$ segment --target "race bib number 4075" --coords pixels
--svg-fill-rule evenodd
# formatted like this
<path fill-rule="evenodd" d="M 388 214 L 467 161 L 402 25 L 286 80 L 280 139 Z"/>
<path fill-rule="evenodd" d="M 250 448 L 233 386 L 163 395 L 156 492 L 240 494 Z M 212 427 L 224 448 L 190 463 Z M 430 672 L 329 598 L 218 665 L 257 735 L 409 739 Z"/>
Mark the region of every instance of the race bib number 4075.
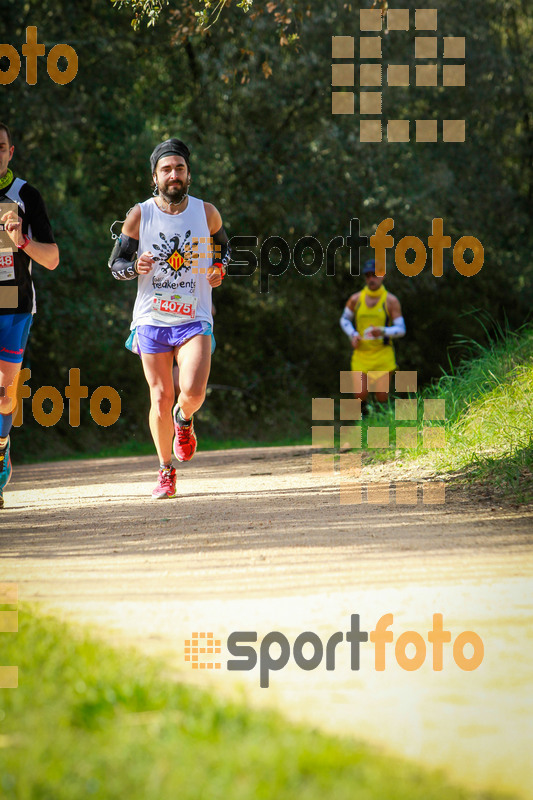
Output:
<path fill-rule="evenodd" d="M 197 302 L 197 298 L 191 295 L 179 295 L 170 293 L 155 292 L 152 301 L 152 315 L 156 318 L 172 324 L 178 324 L 195 320 Z"/>

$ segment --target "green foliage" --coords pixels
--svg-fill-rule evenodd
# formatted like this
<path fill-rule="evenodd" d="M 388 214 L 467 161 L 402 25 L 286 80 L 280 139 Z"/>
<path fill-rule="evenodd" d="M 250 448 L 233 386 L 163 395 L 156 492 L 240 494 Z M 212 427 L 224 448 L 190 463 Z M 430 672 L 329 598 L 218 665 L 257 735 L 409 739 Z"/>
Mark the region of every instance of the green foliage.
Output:
<path fill-rule="evenodd" d="M 404 451 L 401 457 L 402 467 L 411 466 L 414 458 L 419 467 L 452 474 L 464 481 L 487 487 L 495 498 L 503 497 L 521 503 L 533 501 L 533 410 L 531 404 L 533 393 L 533 328 L 529 326 L 515 332 L 501 330 L 485 346 L 473 341 L 461 343 L 467 348 L 467 356 L 457 369 L 453 369 L 420 393 L 418 404 L 418 431 L 427 425 L 444 426 L 446 441 L 445 448 L 431 451 L 424 450 L 420 435 L 418 447 L 411 451 Z M 423 400 L 437 398 L 445 401 L 446 423 L 429 423 L 423 420 Z M 393 400 L 385 412 L 372 419 L 372 424 L 386 424 L 397 431 Z"/>
<path fill-rule="evenodd" d="M 157 800 L 174 797 L 190 800 L 205 797 L 211 800 L 291 799 L 314 800 L 325 797 L 354 800 L 487 800 L 497 795 L 469 792 L 450 785 L 440 774 L 426 772 L 400 760 L 383 755 L 358 742 L 342 740 L 287 723 L 279 714 L 249 710 L 242 704 L 221 701 L 212 694 L 164 678 L 165 666 L 148 662 L 131 652 L 119 653 L 51 619 L 37 616 L 25 609 L 19 612 L 20 625 L 18 634 L 3 634 L 2 663 L 19 665 L 20 688 L 0 691 L 0 786 L 4 800 L 76 800 L 92 796 L 109 800 Z"/>
<path fill-rule="evenodd" d="M 145 18 L 148 27 L 155 25 L 164 7 L 168 6 L 168 0 L 112 0 L 114 6 L 121 8 L 124 6 L 129 6 L 134 14 L 131 24 L 134 30 L 139 30 L 141 23 Z"/>
<path fill-rule="evenodd" d="M 194 19 L 194 29 L 199 30 L 207 30 L 218 21 L 224 8 L 231 5 L 232 0 L 196 0 L 196 2 L 189 2 L 182 5 L 180 13 Z M 148 27 L 153 26 L 159 19 L 165 7 L 169 6 L 169 0 L 112 0 L 114 7 L 131 9 L 134 15 L 131 23 L 134 30 L 138 31 L 144 20 Z M 266 12 L 271 13 L 278 9 L 277 14 L 290 15 L 292 10 L 284 0 L 278 0 L 278 2 L 271 2 L 267 4 Z M 247 14 L 253 7 L 253 0 L 238 0 L 234 5 Z M 260 7 L 257 13 L 265 13 L 265 9 Z"/>
<path fill-rule="evenodd" d="M 533 392 L 533 329 L 528 328 L 519 335 L 512 334 L 481 349 L 477 346 L 472 349 L 473 361 L 469 368 L 463 368 L 443 386 L 445 396 L 449 396 L 452 418 L 446 451 L 436 458 L 436 468 L 462 470 L 469 479 L 489 485 L 495 495 L 505 495 L 519 502 L 533 502 L 533 410 L 530 403 Z"/>

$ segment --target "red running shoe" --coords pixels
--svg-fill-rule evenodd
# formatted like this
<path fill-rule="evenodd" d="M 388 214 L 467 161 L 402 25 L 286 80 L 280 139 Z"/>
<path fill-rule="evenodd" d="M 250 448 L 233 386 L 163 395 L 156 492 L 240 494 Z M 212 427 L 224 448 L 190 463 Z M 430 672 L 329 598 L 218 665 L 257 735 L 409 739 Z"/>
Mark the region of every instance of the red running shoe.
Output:
<path fill-rule="evenodd" d="M 159 469 L 158 482 L 152 493 L 152 498 L 157 499 L 176 498 L 176 472 L 174 467 L 170 466 Z"/>
<path fill-rule="evenodd" d="M 178 407 L 175 405 L 173 415 L 175 434 L 173 445 L 173 451 L 176 458 L 181 462 L 187 461 L 191 460 L 195 453 L 197 446 L 197 441 L 194 430 L 193 420 L 192 416 L 189 423 L 185 425 L 178 421 Z"/>

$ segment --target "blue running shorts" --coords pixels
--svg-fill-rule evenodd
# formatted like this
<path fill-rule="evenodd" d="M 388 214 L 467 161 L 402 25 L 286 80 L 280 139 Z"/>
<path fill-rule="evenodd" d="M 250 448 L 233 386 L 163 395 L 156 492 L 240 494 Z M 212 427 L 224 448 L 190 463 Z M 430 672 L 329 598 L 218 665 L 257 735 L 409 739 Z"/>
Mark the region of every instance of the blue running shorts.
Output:
<path fill-rule="evenodd" d="M 15 313 L 11 314 L 0 315 L 0 360 L 7 361 L 13 363 L 22 363 L 23 357 L 33 317 L 32 313 Z"/>

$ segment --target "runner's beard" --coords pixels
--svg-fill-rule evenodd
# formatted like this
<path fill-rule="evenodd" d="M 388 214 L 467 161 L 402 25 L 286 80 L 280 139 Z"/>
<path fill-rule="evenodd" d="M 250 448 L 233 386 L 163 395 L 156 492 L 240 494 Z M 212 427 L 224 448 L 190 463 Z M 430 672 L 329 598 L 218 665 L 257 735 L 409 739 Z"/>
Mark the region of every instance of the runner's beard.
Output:
<path fill-rule="evenodd" d="M 164 189 L 160 188 L 159 193 L 163 200 L 168 204 L 177 205 L 184 200 L 188 193 L 188 185 L 184 186 L 180 181 L 180 184 L 172 187 L 166 186 Z"/>

